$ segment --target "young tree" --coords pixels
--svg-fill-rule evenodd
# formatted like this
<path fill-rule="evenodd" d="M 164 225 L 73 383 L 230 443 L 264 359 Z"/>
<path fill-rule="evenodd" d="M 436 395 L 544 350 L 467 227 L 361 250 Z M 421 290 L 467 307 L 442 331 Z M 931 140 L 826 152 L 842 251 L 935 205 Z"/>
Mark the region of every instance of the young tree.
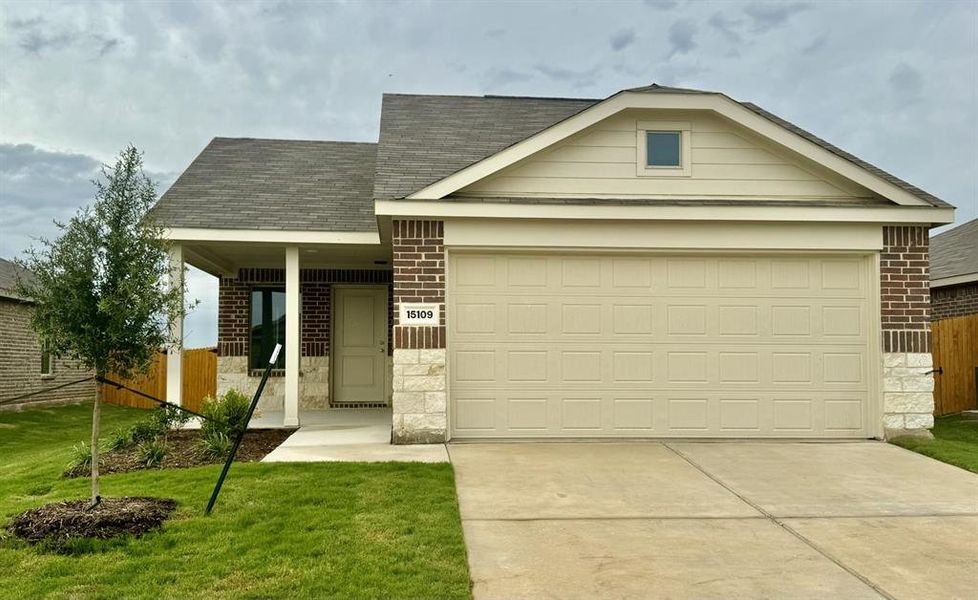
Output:
<path fill-rule="evenodd" d="M 180 345 L 181 340 L 170 339 L 171 324 L 190 308 L 184 302 L 183 276 L 176 277 L 177 285 L 171 286 L 168 260 L 169 244 L 163 237 L 163 228 L 152 220 L 148 212 L 157 199 L 154 184 L 143 172 L 141 153 L 130 144 L 119 156 L 113 168 L 102 166 L 102 179 L 93 182 L 96 187 L 93 205 L 82 209 L 66 224 L 56 222 L 61 234 L 55 241 L 42 240 L 39 248 L 31 248 L 19 263 L 34 275 L 18 282 L 19 293 L 34 303 L 32 326 L 49 345 L 53 355 L 76 359 L 100 378 L 112 373 L 124 378 L 146 372 L 159 347 L 170 344 Z M 98 453 L 102 383 L 98 381 L 93 409 L 91 478 L 93 506 L 100 503 Z"/>

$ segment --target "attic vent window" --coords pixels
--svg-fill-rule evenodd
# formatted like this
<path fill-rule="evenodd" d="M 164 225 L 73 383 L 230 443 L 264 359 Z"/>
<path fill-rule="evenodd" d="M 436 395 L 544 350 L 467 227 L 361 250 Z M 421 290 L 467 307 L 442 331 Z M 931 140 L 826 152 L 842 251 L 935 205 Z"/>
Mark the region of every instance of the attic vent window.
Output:
<path fill-rule="evenodd" d="M 691 149 L 692 131 L 690 122 L 672 121 L 646 121 L 638 120 L 636 124 L 636 175 L 640 177 L 667 178 L 692 177 L 692 154 Z"/>
<path fill-rule="evenodd" d="M 646 136 L 646 165 L 650 167 L 681 167 L 681 131 L 647 131 Z"/>

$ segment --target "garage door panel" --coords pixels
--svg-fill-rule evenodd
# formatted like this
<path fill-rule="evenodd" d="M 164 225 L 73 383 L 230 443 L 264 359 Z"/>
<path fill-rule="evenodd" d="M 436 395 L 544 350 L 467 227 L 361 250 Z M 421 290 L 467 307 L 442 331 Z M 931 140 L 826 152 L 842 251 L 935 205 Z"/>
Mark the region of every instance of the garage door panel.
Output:
<path fill-rule="evenodd" d="M 519 254 L 475 255 L 451 253 L 449 274 L 450 385 L 453 436 L 467 437 L 865 437 L 869 388 L 870 262 L 864 258 L 844 256 L 648 256 L 584 254 Z"/>

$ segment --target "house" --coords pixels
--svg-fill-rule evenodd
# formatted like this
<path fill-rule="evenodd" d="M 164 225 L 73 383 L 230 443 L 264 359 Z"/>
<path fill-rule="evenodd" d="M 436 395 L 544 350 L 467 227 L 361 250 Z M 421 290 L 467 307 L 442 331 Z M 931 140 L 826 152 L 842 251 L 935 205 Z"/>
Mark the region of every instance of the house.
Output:
<path fill-rule="evenodd" d="M 598 99 L 384 95 L 377 143 L 215 138 L 162 197 L 153 214 L 168 228 L 174 269 L 187 262 L 219 277 L 219 387 L 251 391 L 275 341 L 286 347 L 264 405 L 293 426 L 312 408 L 390 406 L 395 444 L 493 438 L 873 438 L 932 427 L 933 403 L 929 330 L 928 229 L 954 220 L 952 206 L 768 112 L 720 93 L 652 85 Z M 179 402 L 179 352 L 172 349 L 168 387 Z"/>
<path fill-rule="evenodd" d="M 16 280 L 27 278 L 30 274 L 11 261 L 0 259 L 0 363 L 0 410 L 76 402 L 93 399 L 95 394 L 94 381 L 88 381 L 14 400 L 23 395 L 56 387 L 86 378 L 93 374 L 79 367 L 75 361 L 56 357 L 49 353 L 30 325 L 32 303 L 19 296 L 15 290 Z"/>
<path fill-rule="evenodd" d="M 978 218 L 935 236 L 930 240 L 931 250 L 931 270 L 930 277 L 932 312 L 932 320 L 939 320 L 954 317 L 978 314 Z"/>

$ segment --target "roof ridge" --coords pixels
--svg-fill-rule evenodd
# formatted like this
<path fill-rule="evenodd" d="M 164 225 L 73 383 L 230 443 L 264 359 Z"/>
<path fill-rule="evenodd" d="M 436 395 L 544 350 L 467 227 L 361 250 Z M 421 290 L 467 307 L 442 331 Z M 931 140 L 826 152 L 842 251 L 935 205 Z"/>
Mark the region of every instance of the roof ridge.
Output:
<path fill-rule="evenodd" d="M 214 136 L 211 141 L 218 140 L 255 141 L 282 142 L 307 143 L 315 144 L 354 145 L 371 145 L 376 146 L 379 142 L 369 142 L 338 140 L 323 140 L 287 138 L 268 138 L 250 137 Z"/>

